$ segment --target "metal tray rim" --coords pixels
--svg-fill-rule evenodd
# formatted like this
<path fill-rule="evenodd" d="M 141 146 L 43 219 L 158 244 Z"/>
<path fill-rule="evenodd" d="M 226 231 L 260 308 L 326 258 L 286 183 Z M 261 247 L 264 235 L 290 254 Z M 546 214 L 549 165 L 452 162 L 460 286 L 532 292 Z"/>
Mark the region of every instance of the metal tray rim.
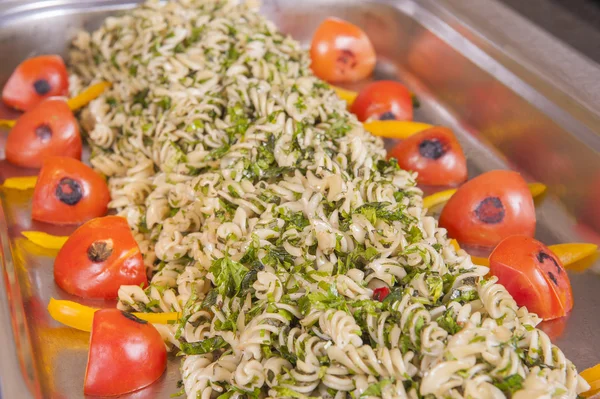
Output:
<path fill-rule="evenodd" d="M 24 309 L 21 300 L 19 283 L 13 267 L 12 254 L 0 192 L 0 266 L 3 270 L 0 274 L 0 282 L 6 289 L 0 291 L 0 341 L 6 348 L 0 359 L 0 397 L 11 398 L 41 397 L 41 392 L 35 381 L 37 377 L 35 373 L 36 368 L 26 366 L 34 360 L 31 341 L 24 322 Z M 453 7 L 450 0 L 437 1 L 431 0 L 403 0 L 399 1 L 387 0 L 371 0 L 391 5 L 402 12 L 410 15 L 421 12 L 428 13 L 428 17 L 442 21 L 445 32 L 452 32 L 458 42 L 449 42 L 453 46 L 470 45 L 476 47 L 487 62 L 493 62 L 501 67 L 505 67 L 486 51 L 490 45 L 500 48 L 494 41 L 493 37 L 478 30 L 475 23 L 465 22 L 462 15 Z M 100 0 L 54 0 L 52 1 L 9 1 L 0 6 L 0 26 L 11 23 L 27 16 L 43 13 L 74 13 L 83 9 L 127 9 L 135 5 L 138 1 Z M 600 137 L 570 114 L 556 106 L 564 115 L 563 123 L 568 124 L 578 137 L 600 152 Z M 592 117 L 594 112 L 578 103 L 578 111 Z M 506 67 L 507 78 L 512 77 L 523 80 L 518 74 Z M 508 58 L 519 63 L 518 56 L 499 51 Z M 551 72 L 540 77 L 551 86 Z M 478 42 L 466 39 L 464 32 L 469 32 Z M 18 371 L 33 370 L 27 376 Z M 566 94 L 563 89 L 556 87 L 556 92 Z M 575 57 L 586 61 L 575 53 Z M 532 93 L 537 93 L 535 89 L 531 87 Z M 482 0 L 482 4 L 489 1 Z"/>

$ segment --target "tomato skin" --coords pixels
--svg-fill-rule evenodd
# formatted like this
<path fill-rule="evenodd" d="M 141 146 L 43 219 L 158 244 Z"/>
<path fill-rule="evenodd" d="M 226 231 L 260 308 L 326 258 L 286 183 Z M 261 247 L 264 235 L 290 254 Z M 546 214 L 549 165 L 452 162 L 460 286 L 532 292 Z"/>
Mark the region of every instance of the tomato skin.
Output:
<path fill-rule="evenodd" d="M 66 157 L 53 157 L 47 159 L 42 166 L 34 191 L 32 205 L 32 219 L 55 224 L 79 224 L 96 217 L 106 215 L 110 198 L 108 187 L 103 177 L 88 166 L 75 159 Z"/>
<path fill-rule="evenodd" d="M 64 61 L 60 56 L 54 55 L 44 55 L 25 60 L 17 67 L 9 78 L 3 89 L 2 96 L 3 102 L 10 107 L 25 111 L 30 110 L 42 101 L 47 98 L 55 96 L 68 96 L 69 83 L 67 70 Z"/>
<path fill-rule="evenodd" d="M 87 298 L 103 298 L 108 299 L 117 298 L 120 285 L 142 285 L 147 286 L 148 282 L 141 252 L 135 240 L 125 219 L 117 216 L 105 216 L 107 217 L 93 219 L 80 227 L 71 235 L 56 256 L 54 266 L 54 277 L 57 284 L 65 291 L 71 294 Z"/>
<path fill-rule="evenodd" d="M 540 242 L 530 237 L 516 234 L 501 241 L 489 257 L 491 274 L 495 275 L 511 294 L 519 306 L 526 306 L 530 312 L 536 313 L 545 320 L 550 320 L 565 316 L 573 307 L 572 289 L 568 275 L 560 261 L 550 249 Z"/>
<path fill-rule="evenodd" d="M 375 68 L 376 54 L 372 44 L 364 31 L 360 28 L 346 21 L 336 18 L 327 18 L 317 29 L 312 40 L 310 52 L 312 62 L 310 66 L 317 77 L 331 83 L 347 83 L 356 82 L 370 76 Z"/>
<path fill-rule="evenodd" d="M 82 142 L 77 121 L 65 101 L 58 99 L 49 99 L 41 103 L 21 116 L 9 133 L 6 144 L 6 157 L 9 162 L 22 167 L 40 168 L 45 160 L 52 156 L 65 156 L 81 160 L 82 148 Z"/>
<path fill-rule="evenodd" d="M 535 211 L 533 200 L 527 184 L 523 178 L 516 172 L 504 170 L 495 170 L 483 174 L 467 182 L 459 188 L 443 208 L 439 221 L 439 225 L 447 229 L 449 237 L 453 238 L 462 243 L 468 245 L 492 247 L 508 236 L 522 234 L 530 237 L 534 237 L 536 220 Z"/>
<path fill-rule="evenodd" d="M 433 127 L 410 137 L 396 145 L 388 154 L 388 158 L 396 158 L 401 168 L 418 172 L 417 182 L 420 184 L 441 186 L 456 185 L 465 182 L 468 176 L 466 159 L 458 141 L 450 129 L 443 127 Z"/>
<path fill-rule="evenodd" d="M 167 352 L 163 341 L 159 333 L 153 325 L 143 321 L 128 313 L 115 309 L 103 309 L 95 312 L 93 322 L 90 341 L 90 348 L 84 385 L 84 394 L 95 396 L 117 396 L 141 389 L 155 382 L 165 372 L 167 361 Z"/>
<path fill-rule="evenodd" d="M 401 83 L 393 81 L 376 81 L 366 86 L 358 95 L 351 107 L 350 111 L 356 115 L 360 122 L 364 122 L 370 120 L 394 120 L 409 121 L 413 119 L 413 104 L 410 91 Z"/>

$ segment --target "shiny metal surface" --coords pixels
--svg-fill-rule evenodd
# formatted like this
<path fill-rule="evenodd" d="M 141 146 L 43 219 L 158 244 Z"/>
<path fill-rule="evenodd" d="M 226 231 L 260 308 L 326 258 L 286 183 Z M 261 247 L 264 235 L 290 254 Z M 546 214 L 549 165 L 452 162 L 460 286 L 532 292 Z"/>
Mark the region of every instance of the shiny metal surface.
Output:
<path fill-rule="evenodd" d="M 565 70 L 554 71 L 545 63 L 536 63 L 535 57 L 523 57 L 529 50 L 500 35 L 484 18 L 495 4 L 489 0 L 471 1 L 443 0 L 316 1 L 263 0 L 263 11 L 284 31 L 305 42 L 309 40 L 315 28 L 324 17 L 333 15 L 353 21 L 364 28 L 372 39 L 380 56 L 376 78 L 395 78 L 404 81 L 420 98 L 422 104 L 416 119 L 451 126 L 457 132 L 467 154 L 471 176 L 495 168 L 515 168 L 530 179 L 547 183 L 551 192 L 538 208 L 538 238 L 549 244 L 579 241 L 600 241 L 600 142 L 599 105 L 587 93 L 576 88 Z M 30 221 L 30 192 L 0 191 L 0 316 L 0 391 L 2 398 L 81 398 L 89 334 L 62 327 L 49 318 L 46 308 L 49 298 L 74 299 L 56 287 L 52 277 L 53 252 L 39 248 L 20 237 L 20 231 L 33 229 L 55 234 L 68 234 L 73 230 Z M 0 83 L 4 82 L 15 66 L 27 56 L 45 53 L 65 53 L 70 39 L 77 29 L 95 29 L 106 16 L 133 6 L 133 1 L 102 0 L 98 1 L 54 0 L 50 1 L 0 1 Z M 556 342 L 581 370 L 600 362 L 600 342 L 594 335 L 600 328 L 600 278 L 591 272 L 571 275 L 576 307 L 566 323 L 555 323 L 543 327 L 557 333 Z M 126 398 L 166 398 L 177 390 L 179 360 L 172 355 L 166 374 L 155 384 Z M 35 174 L 0 161 L 0 181 L 10 176 Z M 586 61 L 562 48 L 559 56 L 569 58 L 577 71 L 588 71 Z M 527 33 L 528 26 L 510 18 L 511 30 Z M 553 42 L 536 36 L 536 46 L 558 46 Z M 114 306 L 110 301 L 85 301 L 90 306 Z M 0 156 L 2 160 L 6 132 L 0 132 Z M 10 111 L 0 108 L 0 117 L 15 116 Z"/>

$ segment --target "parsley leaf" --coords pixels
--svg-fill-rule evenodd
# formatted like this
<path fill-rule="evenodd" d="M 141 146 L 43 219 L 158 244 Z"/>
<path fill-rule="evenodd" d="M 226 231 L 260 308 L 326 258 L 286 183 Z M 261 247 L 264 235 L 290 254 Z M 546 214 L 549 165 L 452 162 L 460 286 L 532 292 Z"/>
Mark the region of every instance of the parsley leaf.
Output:
<path fill-rule="evenodd" d="M 443 281 L 441 277 L 437 275 L 431 275 L 426 278 L 426 283 L 430 294 L 434 303 L 438 300 L 443 293 Z"/>
<path fill-rule="evenodd" d="M 373 202 L 364 204 L 355 210 L 354 213 L 362 214 L 374 225 L 378 219 L 384 220 L 388 222 L 409 220 L 410 216 L 404 212 L 404 207 L 398 204 L 394 205 L 388 202 Z"/>
<path fill-rule="evenodd" d="M 408 232 L 406 232 L 405 237 L 406 237 L 408 242 L 412 244 L 422 241 L 423 237 L 422 232 L 416 225 L 412 225 Z"/>
<path fill-rule="evenodd" d="M 308 314 L 312 308 L 321 310 L 332 309 L 339 309 L 348 311 L 347 303 L 344 297 L 339 295 L 335 284 L 329 284 L 325 282 L 319 283 L 319 288 L 323 291 L 312 292 L 302 297 L 298 302 L 300 310 L 304 315 Z"/>
<path fill-rule="evenodd" d="M 393 379 L 383 379 L 376 384 L 372 384 L 361 394 L 360 398 L 366 398 L 371 396 L 380 397 L 382 396 L 382 392 L 385 387 L 393 383 Z"/>
<path fill-rule="evenodd" d="M 448 309 L 444 314 L 439 317 L 436 321 L 438 325 L 449 333 L 453 335 L 459 332 L 463 328 L 455 321 L 454 313 L 452 309 Z"/>
<path fill-rule="evenodd" d="M 216 337 L 209 338 L 202 341 L 190 343 L 184 342 L 181 345 L 181 349 L 180 353 L 188 355 L 199 355 L 213 352 L 214 351 L 225 347 L 229 344 L 220 336 L 214 336 Z"/>
<path fill-rule="evenodd" d="M 232 260 L 228 257 L 224 257 L 213 262 L 209 270 L 214 275 L 216 290 L 223 296 L 235 296 L 240 291 L 242 282 L 245 276 L 248 272 L 248 269 L 240 263 Z"/>
<path fill-rule="evenodd" d="M 503 391 L 506 395 L 510 396 L 522 388 L 524 379 L 518 374 L 514 374 L 503 379 L 496 379 L 493 383 L 496 387 Z"/>

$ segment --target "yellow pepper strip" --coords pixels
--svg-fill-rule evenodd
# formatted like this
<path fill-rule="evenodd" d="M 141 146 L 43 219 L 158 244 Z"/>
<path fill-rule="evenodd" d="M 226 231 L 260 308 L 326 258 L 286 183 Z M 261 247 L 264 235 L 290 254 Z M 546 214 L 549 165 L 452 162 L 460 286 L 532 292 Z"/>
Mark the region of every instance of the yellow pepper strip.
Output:
<path fill-rule="evenodd" d="M 383 121 L 377 121 L 367 122 L 363 124 L 364 128 L 372 134 L 381 137 L 395 139 L 405 139 L 415 134 L 430 128 L 434 126 L 422 122 L 407 121 L 385 120 Z"/>
<path fill-rule="evenodd" d="M 454 194 L 458 190 L 454 189 L 450 189 L 446 190 L 440 191 L 428 196 L 423 198 L 423 207 L 429 209 L 433 208 L 448 201 Z"/>
<path fill-rule="evenodd" d="M 566 244 L 551 245 L 550 248 L 555 255 L 565 264 L 571 264 L 595 254 L 598 249 L 598 245 L 587 243 L 570 243 Z"/>
<path fill-rule="evenodd" d="M 335 86 L 331 85 L 330 87 L 335 91 L 338 96 L 339 97 L 347 102 L 347 107 L 350 108 L 354 102 L 358 95 L 358 93 L 350 90 L 345 89 Z M 415 95 L 411 93 L 411 96 L 413 100 L 413 104 L 418 101 Z"/>
<path fill-rule="evenodd" d="M 423 198 L 423 207 L 429 209 L 442 204 L 448 201 L 457 190 L 458 189 L 449 189 L 442 191 L 438 192 Z M 534 198 L 542 194 L 546 191 L 546 186 L 541 183 L 530 183 L 528 185 L 531 193 Z"/>
<path fill-rule="evenodd" d="M 2 187 L 9 189 L 26 190 L 34 188 L 37 182 L 37 176 L 31 176 L 27 177 L 19 177 L 7 178 L 3 183 Z"/>
<path fill-rule="evenodd" d="M 15 122 L 17 121 L 13 120 L 0 119 L 0 127 L 4 127 L 11 128 L 17 123 Z"/>
<path fill-rule="evenodd" d="M 529 183 L 528 185 L 533 198 L 539 197 L 541 195 L 545 193 L 547 189 L 546 185 L 545 185 L 541 183 Z"/>
<path fill-rule="evenodd" d="M 457 252 L 458 251 L 461 249 L 459 244 L 457 240 L 453 239 L 452 240 L 451 238 L 450 243 L 454 248 Z"/>
<path fill-rule="evenodd" d="M 550 248 L 555 255 L 559 258 L 567 270 L 582 272 L 594 264 L 599 255 L 597 245 L 588 243 L 570 243 L 566 244 L 561 244 L 550 246 Z"/>
<path fill-rule="evenodd" d="M 590 397 L 600 392 L 600 363 L 595 366 L 585 370 L 580 373 L 581 377 L 583 377 L 590 386 L 589 390 L 581 394 L 582 396 L 586 397 Z"/>
<path fill-rule="evenodd" d="M 348 90 L 338 87 L 334 86 L 330 86 L 336 93 L 340 99 L 345 100 L 348 108 L 352 105 L 358 95 L 358 93 L 353 91 Z"/>
<path fill-rule="evenodd" d="M 566 269 L 572 269 L 570 266 L 592 255 L 595 255 L 598 248 L 597 245 L 582 243 L 568 243 L 564 244 L 552 245 L 548 247 L 559 259 Z M 474 264 L 485 266 L 489 266 L 489 260 L 486 258 L 472 256 L 471 258 Z"/>
<path fill-rule="evenodd" d="M 35 231 L 23 231 L 22 235 L 32 242 L 41 247 L 51 249 L 60 249 L 64 245 L 68 238 L 67 236 L 56 236 L 48 234 L 43 232 Z"/>
<path fill-rule="evenodd" d="M 91 331 L 94 314 L 98 309 L 85 306 L 75 302 L 64 300 L 56 300 L 51 297 L 48 307 L 48 311 L 53 319 L 67 326 L 83 331 Z M 168 324 L 172 322 L 176 322 L 180 317 L 180 313 L 174 312 L 168 313 L 132 313 L 137 317 L 150 323 L 157 324 Z"/>
<path fill-rule="evenodd" d="M 67 100 L 67 104 L 72 111 L 78 110 L 84 107 L 92 101 L 100 96 L 105 90 L 111 86 L 111 83 L 104 81 L 93 85 L 89 87 L 77 95 Z M 10 120 L 0 119 L 0 127 L 4 127 L 11 128 L 16 124 L 16 120 Z"/>
<path fill-rule="evenodd" d="M 485 266 L 489 266 L 489 262 L 487 258 L 478 257 L 474 256 L 471 256 L 471 259 L 474 264 L 479 265 Z M 451 238 L 450 242 L 451 244 L 455 249 L 457 251 L 461 249 L 459 244 L 457 240 Z"/>
<path fill-rule="evenodd" d="M 73 112 L 85 106 L 95 99 L 99 97 L 103 92 L 111 86 L 111 83 L 104 81 L 93 85 L 89 87 L 82 92 L 67 101 L 69 107 Z"/>
<path fill-rule="evenodd" d="M 489 268 L 489 260 L 486 258 L 481 257 L 471 256 L 472 263 L 476 265 L 484 266 L 488 266 Z"/>

